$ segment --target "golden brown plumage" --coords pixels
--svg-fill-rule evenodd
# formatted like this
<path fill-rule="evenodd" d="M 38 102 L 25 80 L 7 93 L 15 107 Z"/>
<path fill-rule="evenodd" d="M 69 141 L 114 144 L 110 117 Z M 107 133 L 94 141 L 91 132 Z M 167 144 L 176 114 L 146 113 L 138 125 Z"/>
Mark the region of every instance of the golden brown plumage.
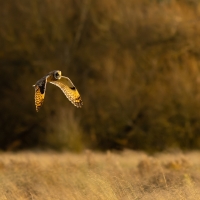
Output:
<path fill-rule="evenodd" d="M 81 107 L 83 104 L 80 95 L 75 87 L 69 78 L 62 76 L 61 75 L 61 71 L 57 70 L 53 70 L 55 71 L 50 72 L 45 76 L 36 82 L 35 86 L 34 84 L 35 90 L 35 99 L 36 111 L 38 112 L 43 103 L 45 95 L 47 81 L 59 87 L 63 92 L 68 99 L 77 107 Z"/>
<path fill-rule="evenodd" d="M 44 101 L 44 94 L 41 94 L 40 89 L 37 85 L 35 88 L 35 99 L 36 111 L 38 112 Z"/>

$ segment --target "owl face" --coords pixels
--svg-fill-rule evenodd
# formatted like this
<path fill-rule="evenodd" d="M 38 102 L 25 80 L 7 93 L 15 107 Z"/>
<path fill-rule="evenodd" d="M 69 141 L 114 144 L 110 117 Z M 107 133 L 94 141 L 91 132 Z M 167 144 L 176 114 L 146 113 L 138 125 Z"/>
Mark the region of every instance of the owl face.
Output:
<path fill-rule="evenodd" d="M 61 77 L 61 71 L 57 70 L 53 72 L 53 75 L 56 80 L 59 80 Z"/>

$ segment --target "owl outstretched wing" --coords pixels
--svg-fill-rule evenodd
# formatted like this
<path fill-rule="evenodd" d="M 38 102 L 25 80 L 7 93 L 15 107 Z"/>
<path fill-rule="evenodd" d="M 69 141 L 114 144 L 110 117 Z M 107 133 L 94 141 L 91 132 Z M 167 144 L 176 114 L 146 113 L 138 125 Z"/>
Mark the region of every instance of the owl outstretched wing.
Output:
<path fill-rule="evenodd" d="M 63 92 L 68 99 L 77 107 L 81 107 L 83 104 L 82 100 L 81 99 L 80 95 L 78 91 L 74 85 L 68 77 L 61 76 L 61 78 L 57 80 L 53 81 L 51 81 L 49 82 L 59 87 Z"/>
<path fill-rule="evenodd" d="M 42 105 L 44 101 L 45 94 L 47 81 L 48 76 L 44 77 L 35 83 L 37 84 L 34 85 L 35 89 L 35 99 L 36 111 L 38 112 Z"/>

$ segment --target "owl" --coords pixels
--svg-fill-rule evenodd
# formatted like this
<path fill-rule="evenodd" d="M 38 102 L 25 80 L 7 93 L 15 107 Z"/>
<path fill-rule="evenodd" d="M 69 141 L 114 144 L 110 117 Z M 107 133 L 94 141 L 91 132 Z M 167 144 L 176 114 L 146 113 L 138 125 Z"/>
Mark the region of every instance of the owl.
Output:
<path fill-rule="evenodd" d="M 48 73 L 48 74 L 36 82 L 35 85 L 32 86 L 35 87 L 35 99 L 36 111 L 38 112 L 42 105 L 44 101 L 45 94 L 47 82 L 49 82 L 59 87 L 63 92 L 67 98 L 75 105 L 73 106 L 80 107 L 84 104 L 83 103 L 79 93 L 74 85 L 68 77 L 62 76 L 61 75 L 61 71 L 57 70 L 55 70 Z"/>

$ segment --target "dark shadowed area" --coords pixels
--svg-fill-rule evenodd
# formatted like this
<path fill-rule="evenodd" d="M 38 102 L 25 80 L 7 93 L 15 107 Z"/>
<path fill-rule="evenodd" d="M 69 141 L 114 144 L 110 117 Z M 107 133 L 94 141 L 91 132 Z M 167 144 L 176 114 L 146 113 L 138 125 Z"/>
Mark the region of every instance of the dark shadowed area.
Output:
<path fill-rule="evenodd" d="M 127 148 L 152 152 L 171 148 L 194 149 L 200 148 L 200 33 L 200 2 L 192 0 L 157 0 L 152 1 L 148 0 L 83 0 L 37 0 L 31 1 L 19 0 L 0 1 L 0 146 L 1 150 L 11 150 L 32 148 L 80 151 L 85 148 L 102 149 L 122 149 Z M 81 109 L 75 108 L 58 88 L 48 83 L 44 104 L 39 113 L 35 112 L 33 83 L 54 69 L 60 69 L 63 75 L 69 77 L 73 82 L 81 95 L 84 104 Z"/>

